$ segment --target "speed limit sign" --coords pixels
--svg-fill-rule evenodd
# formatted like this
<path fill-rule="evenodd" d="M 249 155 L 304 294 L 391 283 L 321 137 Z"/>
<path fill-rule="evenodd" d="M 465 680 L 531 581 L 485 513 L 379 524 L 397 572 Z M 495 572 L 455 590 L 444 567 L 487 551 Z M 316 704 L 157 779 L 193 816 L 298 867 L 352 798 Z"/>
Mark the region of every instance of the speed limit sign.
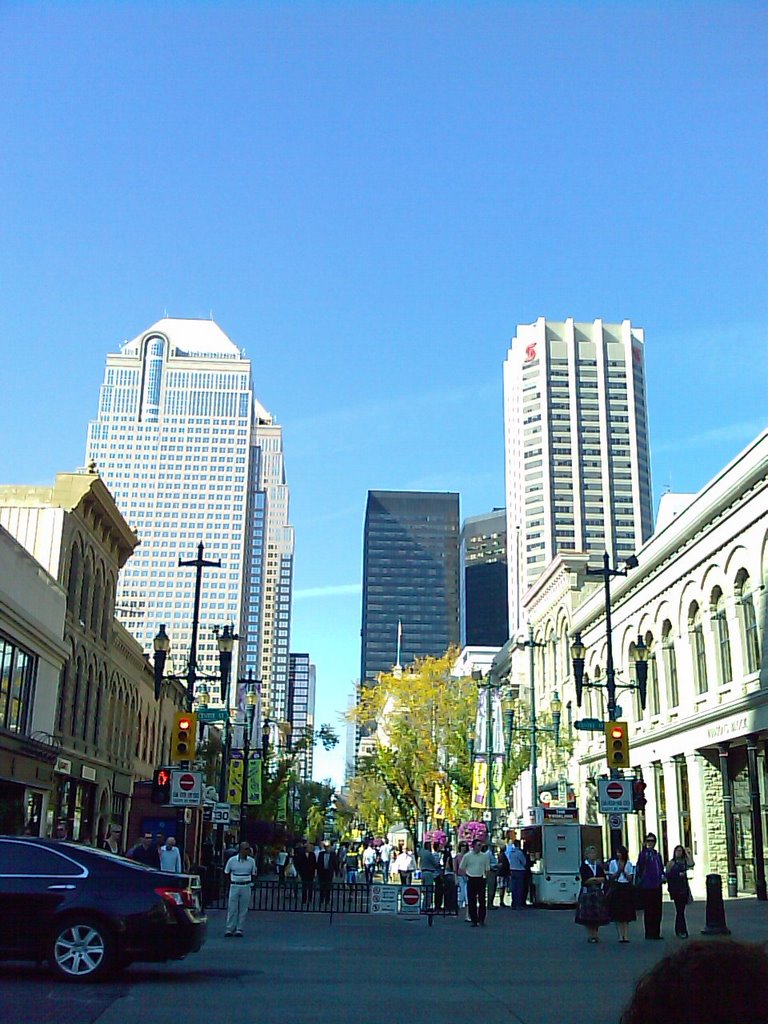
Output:
<path fill-rule="evenodd" d="M 229 803 L 217 803 L 212 810 L 212 815 L 211 819 L 214 824 L 229 824 L 230 820 L 230 807 Z"/>

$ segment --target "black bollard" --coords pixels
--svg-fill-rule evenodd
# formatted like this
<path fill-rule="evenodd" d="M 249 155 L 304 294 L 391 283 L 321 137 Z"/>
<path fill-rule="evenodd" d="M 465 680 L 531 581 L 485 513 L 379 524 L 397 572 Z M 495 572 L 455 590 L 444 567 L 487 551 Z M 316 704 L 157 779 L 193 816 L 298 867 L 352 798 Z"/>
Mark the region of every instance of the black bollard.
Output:
<path fill-rule="evenodd" d="M 725 912 L 722 891 L 722 877 L 718 874 L 709 874 L 706 878 L 706 927 L 702 931 L 702 935 L 730 935 L 732 931 L 726 926 Z"/>

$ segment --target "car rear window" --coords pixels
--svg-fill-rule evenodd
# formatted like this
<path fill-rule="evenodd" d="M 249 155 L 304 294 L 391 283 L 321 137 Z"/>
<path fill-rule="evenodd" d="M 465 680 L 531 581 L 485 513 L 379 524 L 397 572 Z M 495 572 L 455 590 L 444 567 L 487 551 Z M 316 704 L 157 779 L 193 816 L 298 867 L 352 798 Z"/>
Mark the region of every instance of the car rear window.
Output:
<path fill-rule="evenodd" d="M 86 873 L 81 865 L 47 848 L 21 842 L 5 841 L 0 843 L 0 875 L 60 877 L 61 876 L 81 876 Z"/>

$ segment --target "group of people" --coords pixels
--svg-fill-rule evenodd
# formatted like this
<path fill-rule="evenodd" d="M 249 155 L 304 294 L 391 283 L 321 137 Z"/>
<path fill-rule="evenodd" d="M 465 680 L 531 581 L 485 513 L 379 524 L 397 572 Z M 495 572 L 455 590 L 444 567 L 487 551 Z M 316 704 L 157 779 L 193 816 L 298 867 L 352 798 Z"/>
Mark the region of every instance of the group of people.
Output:
<path fill-rule="evenodd" d="M 675 847 L 671 858 L 666 865 L 657 849 L 657 836 L 648 832 L 635 864 L 630 860 L 627 847 L 619 845 L 608 865 L 599 860 L 596 847 L 586 847 L 584 860 L 580 867 L 581 887 L 576 915 L 576 923 L 586 926 L 589 943 L 598 943 L 598 928 L 611 922 L 616 923 L 619 943 L 629 942 L 629 924 L 636 920 L 638 909 L 643 913 L 645 940 L 660 940 L 664 884 L 668 886 L 668 893 L 676 908 L 675 935 L 681 938 L 688 938 L 685 910 L 692 897 L 687 873 L 695 866 L 690 853 L 681 844 Z"/>
<path fill-rule="evenodd" d="M 182 873 L 183 869 L 181 854 L 174 837 L 158 833 L 155 837 L 150 830 L 143 833 L 139 840 L 127 853 L 127 857 L 146 866 L 167 872 Z M 104 849 L 114 854 L 119 854 L 119 849 L 112 837 L 108 836 L 104 842 Z"/>

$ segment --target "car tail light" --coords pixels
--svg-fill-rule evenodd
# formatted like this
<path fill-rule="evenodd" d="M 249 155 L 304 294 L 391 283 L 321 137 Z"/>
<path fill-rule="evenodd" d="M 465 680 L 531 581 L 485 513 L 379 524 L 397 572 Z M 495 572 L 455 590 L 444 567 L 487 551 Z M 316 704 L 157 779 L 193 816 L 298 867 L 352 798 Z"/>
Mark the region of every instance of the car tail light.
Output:
<path fill-rule="evenodd" d="M 192 892 L 188 889 L 165 887 L 158 887 L 153 891 L 169 903 L 175 906 L 194 909 L 195 903 Z"/>

